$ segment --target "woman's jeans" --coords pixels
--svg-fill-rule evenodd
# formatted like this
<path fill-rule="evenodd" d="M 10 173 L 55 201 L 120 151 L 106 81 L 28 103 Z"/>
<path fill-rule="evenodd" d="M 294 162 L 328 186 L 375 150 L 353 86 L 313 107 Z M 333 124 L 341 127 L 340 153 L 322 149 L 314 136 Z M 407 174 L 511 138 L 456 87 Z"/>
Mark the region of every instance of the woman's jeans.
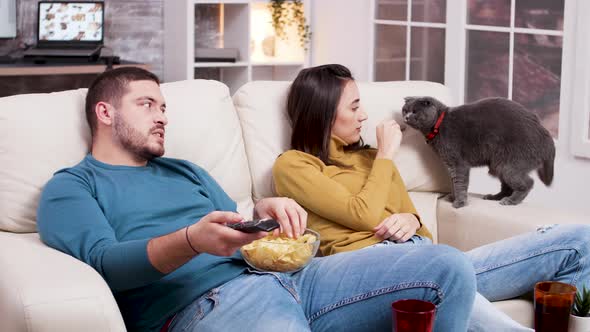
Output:
<path fill-rule="evenodd" d="M 528 233 L 474 249 L 466 253 L 473 263 L 476 272 L 478 293 L 476 297 L 468 331 L 534 331 L 518 324 L 505 314 L 494 307 L 489 301 L 503 300 L 517 297 L 533 290 L 536 282 L 548 280 L 553 280 L 572 284 L 581 289 L 583 285 L 590 285 L 590 263 L 588 259 L 590 248 L 590 226 L 580 225 L 554 225 L 539 228 L 536 232 Z M 419 238 L 415 241 L 419 244 L 429 243 L 429 239 Z"/>
<path fill-rule="evenodd" d="M 208 293 L 177 314 L 170 331 L 211 331 L 215 330 L 268 331 L 391 331 L 391 302 L 404 298 L 426 299 L 437 304 L 435 331 L 465 331 L 469 325 L 469 331 L 532 331 L 519 325 L 497 309 L 489 302 L 517 297 L 533 290 L 535 282 L 546 280 L 555 280 L 573 284 L 579 288 L 590 281 L 590 271 L 588 259 L 590 247 L 590 227 L 579 225 L 561 225 L 541 228 L 535 232 L 525 234 L 477 248 L 466 253 L 475 271 L 478 292 L 469 323 L 467 312 L 471 311 L 472 287 L 468 274 L 473 272 L 460 254 L 446 246 L 429 245 L 429 240 L 417 236 L 403 245 L 380 244 L 366 249 L 317 259 L 304 270 L 293 275 L 279 274 L 245 274 Z"/>
<path fill-rule="evenodd" d="M 437 305 L 435 331 L 466 331 L 474 299 L 476 286 L 473 266 L 466 256 L 458 250 L 444 245 L 438 246 L 399 245 L 361 250 L 314 259 L 305 269 L 293 274 L 256 272 L 251 270 L 217 288 L 211 290 L 181 311 L 174 318 L 168 330 L 173 332 L 186 331 L 300 332 L 305 331 L 391 331 L 391 303 L 397 300 L 410 298 L 430 301 Z"/>

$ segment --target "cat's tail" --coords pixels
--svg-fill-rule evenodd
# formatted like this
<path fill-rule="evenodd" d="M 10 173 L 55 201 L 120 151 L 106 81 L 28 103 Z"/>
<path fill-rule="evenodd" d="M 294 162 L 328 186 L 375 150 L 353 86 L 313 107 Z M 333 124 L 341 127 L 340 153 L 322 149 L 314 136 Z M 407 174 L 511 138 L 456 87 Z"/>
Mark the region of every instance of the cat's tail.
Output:
<path fill-rule="evenodd" d="M 554 147 L 551 151 L 550 155 L 544 160 L 542 166 L 537 170 L 539 177 L 543 183 L 547 186 L 551 185 L 552 181 L 553 181 L 554 171 L 554 166 L 555 150 Z"/>

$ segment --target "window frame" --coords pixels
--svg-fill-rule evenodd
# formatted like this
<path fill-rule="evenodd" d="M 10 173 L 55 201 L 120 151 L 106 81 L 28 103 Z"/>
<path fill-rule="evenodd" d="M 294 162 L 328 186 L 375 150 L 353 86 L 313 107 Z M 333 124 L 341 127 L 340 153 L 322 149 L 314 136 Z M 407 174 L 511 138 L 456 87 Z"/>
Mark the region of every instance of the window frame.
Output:
<path fill-rule="evenodd" d="M 406 20 L 394 20 L 376 19 L 376 12 L 377 0 L 372 0 L 370 3 L 371 22 L 370 37 L 370 48 L 369 55 L 370 59 L 369 64 L 369 81 L 375 81 L 374 65 L 375 45 L 375 30 L 378 25 L 389 25 L 405 27 L 406 29 L 406 43 L 405 80 L 410 80 L 411 71 L 410 67 L 411 63 L 411 31 L 413 27 L 432 28 L 438 28 L 447 29 L 448 23 L 422 22 L 411 21 L 412 15 L 412 3 L 419 0 L 407 0 L 407 9 Z M 447 0 L 447 22 L 448 22 L 448 3 L 456 0 Z M 445 43 L 448 36 L 445 35 Z"/>

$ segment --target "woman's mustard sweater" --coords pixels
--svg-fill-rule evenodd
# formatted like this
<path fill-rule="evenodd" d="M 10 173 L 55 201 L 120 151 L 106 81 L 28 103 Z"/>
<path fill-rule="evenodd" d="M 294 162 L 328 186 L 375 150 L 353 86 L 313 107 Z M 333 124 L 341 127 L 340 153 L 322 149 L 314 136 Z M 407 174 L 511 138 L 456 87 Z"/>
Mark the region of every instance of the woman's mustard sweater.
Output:
<path fill-rule="evenodd" d="M 395 213 L 410 213 L 418 215 L 398 171 L 390 159 L 375 159 L 376 149 L 366 149 L 349 152 L 344 151 L 345 142 L 332 135 L 329 153 L 330 159 L 344 166 L 332 165 L 328 166 L 318 158 L 298 150 L 290 150 L 282 154 L 276 161 L 273 168 L 273 180 L 277 195 L 292 198 L 305 208 L 308 213 L 308 226 L 321 234 L 321 251 L 325 255 L 360 249 L 382 241 L 374 236 L 373 228 L 386 218 Z M 417 234 L 431 238 L 432 236 L 426 227 L 422 225 Z"/>

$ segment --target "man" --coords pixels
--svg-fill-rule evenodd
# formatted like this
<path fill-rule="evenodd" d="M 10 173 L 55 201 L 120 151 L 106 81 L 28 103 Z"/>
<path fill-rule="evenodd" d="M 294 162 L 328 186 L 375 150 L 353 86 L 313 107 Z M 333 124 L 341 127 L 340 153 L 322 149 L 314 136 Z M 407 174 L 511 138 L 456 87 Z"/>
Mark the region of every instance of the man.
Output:
<path fill-rule="evenodd" d="M 378 248 L 316 259 L 305 269 L 295 274 L 267 273 L 250 270 L 237 251 L 239 247 L 264 236 L 263 232 L 248 234 L 231 229 L 225 225 L 244 220 L 236 211 L 236 205 L 205 170 L 186 161 L 164 158 L 166 107 L 157 76 L 139 68 L 121 68 L 101 74 L 91 86 L 86 97 L 86 114 L 92 133 L 91 152 L 76 166 L 58 171 L 44 188 L 38 212 L 38 228 L 44 242 L 89 264 L 101 274 L 113 292 L 129 330 L 158 331 L 165 325 L 172 331 L 231 331 L 239 329 L 246 331 L 285 331 L 333 330 L 370 331 L 391 328 L 390 302 L 403 298 L 425 299 L 438 304 L 437 328 L 458 331 L 466 327 L 475 291 L 475 281 L 471 264 L 454 249 L 419 247 L 407 249 Z M 282 232 L 295 237 L 305 231 L 307 215 L 292 199 L 268 198 L 257 202 L 254 213 L 259 217 L 273 217 L 279 221 Z"/>

